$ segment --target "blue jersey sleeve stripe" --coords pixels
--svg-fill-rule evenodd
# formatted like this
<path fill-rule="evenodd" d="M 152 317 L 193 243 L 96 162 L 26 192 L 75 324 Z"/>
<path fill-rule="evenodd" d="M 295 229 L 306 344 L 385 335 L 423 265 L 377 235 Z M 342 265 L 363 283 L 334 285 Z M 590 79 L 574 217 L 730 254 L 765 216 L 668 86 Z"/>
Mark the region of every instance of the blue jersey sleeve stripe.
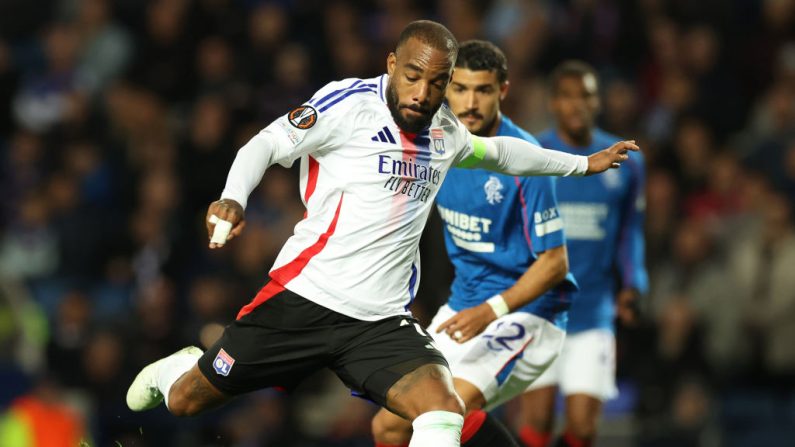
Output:
<path fill-rule="evenodd" d="M 518 177 L 514 177 L 514 181 L 518 189 L 522 210 L 523 232 L 526 241 L 531 252 L 533 248 L 532 240 L 529 233 L 529 220 L 527 204 L 523 189 L 520 182 Z"/>
<path fill-rule="evenodd" d="M 316 106 L 320 106 L 324 102 L 336 95 L 346 90 L 353 88 L 363 82 L 359 79 L 349 86 L 334 91 L 328 94 L 322 98 L 316 101 L 313 105 Z"/>
<path fill-rule="evenodd" d="M 318 112 L 323 112 L 327 110 L 344 99 L 354 94 L 363 92 L 367 92 L 376 93 L 373 89 L 365 87 L 366 88 L 360 88 L 347 91 L 343 94 L 337 97 L 337 98 L 318 109 Z"/>
<path fill-rule="evenodd" d="M 527 218 L 533 222 L 530 234 L 536 253 L 545 251 L 565 245 L 565 231 L 557 198 L 556 186 L 554 177 L 535 177 L 531 178 L 521 178 L 522 189 L 528 202 Z M 541 221 L 536 223 L 535 219 L 540 213 Z M 554 214 L 551 213 L 554 209 Z"/>
<path fill-rule="evenodd" d="M 318 100 L 313 103 L 314 100 L 309 101 L 313 106 L 318 107 L 328 100 L 337 95 L 345 91 L 356 87 L 363 82 L 361 79 L 359 79 L 349 86 L 334 91 L 328 94 L 322 98 Z M 378 86 L 375 84 L 363 84 L 362 86 L 374 87 Z"/>

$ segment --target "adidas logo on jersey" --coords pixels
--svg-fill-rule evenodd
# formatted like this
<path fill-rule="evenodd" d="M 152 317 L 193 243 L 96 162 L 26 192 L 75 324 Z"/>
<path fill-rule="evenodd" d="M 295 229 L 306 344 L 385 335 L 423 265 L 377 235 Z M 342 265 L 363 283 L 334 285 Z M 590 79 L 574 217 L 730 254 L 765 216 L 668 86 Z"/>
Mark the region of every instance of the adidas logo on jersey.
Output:
<path fill-rule="evenodd" d="M 376 135 L 371 138 L 372 141 L 396 144 L 396 141 L 393 136 L 389 129 L 385 125 Z"/>

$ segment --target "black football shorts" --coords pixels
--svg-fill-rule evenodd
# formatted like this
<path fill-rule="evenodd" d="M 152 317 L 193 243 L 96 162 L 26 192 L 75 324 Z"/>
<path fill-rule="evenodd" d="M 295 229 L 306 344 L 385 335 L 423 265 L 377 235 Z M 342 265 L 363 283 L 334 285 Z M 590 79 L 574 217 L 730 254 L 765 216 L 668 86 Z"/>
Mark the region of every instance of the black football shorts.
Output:
<path fill-rule="evenodd" d="M 375 321 L 362 321 L 340 314 L 306 299 L 271 281 L 262 291 L 270 290 L 269 297 L 254 306 L 248 305 L 235 322 L 226 327 L 222 336 L 199 360 L 198 365 L 205 377 L 219 390 L 229 395 L 236 395 L 268 387 L 280 387 L 289 391 L 294 388 L 306 377 L 325 367 L 330 368 L 356 395 L 369 399 L 382 406 L 386 406 L 386 394 L 393 384 L 404 375 L 425 364 L 437 364 L 448 366 L 443 356 L 434 346 L 430 337 L 412 316 L 397 316 Z"/>

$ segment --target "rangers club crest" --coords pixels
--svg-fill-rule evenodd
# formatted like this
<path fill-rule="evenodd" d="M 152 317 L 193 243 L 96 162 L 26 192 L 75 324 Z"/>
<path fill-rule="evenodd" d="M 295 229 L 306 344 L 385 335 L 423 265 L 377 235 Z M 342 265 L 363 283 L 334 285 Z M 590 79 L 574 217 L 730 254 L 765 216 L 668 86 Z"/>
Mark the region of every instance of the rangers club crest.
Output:
<path fill-rule="evenodd" d="M 486 183 L 484 185 L 484 190 L 486 195 L 486 199 L 490 205 L 494 205 L 499 203 L 503 200 L 503 196 L 501 192 L 504 188 L 503 184 L 500 181 L 496 176 L 490 176 Z"/>
<path fill-rule="evenodd" d="M 443 129 L 435 128 L 430 131 L 432 141 L 433 145 L 434 151 L 439 154 L 443 154 L 445 151 L 444 142 L 444 138 Z"/>
<path fill-rule="evenodd" d="M 213 362 L 213 366 L 216 373 L 224 376 L 228 376 L 236 360 L 228 354 L 224 349 L 220 349 L 219 353 L 218 353 Z"/>

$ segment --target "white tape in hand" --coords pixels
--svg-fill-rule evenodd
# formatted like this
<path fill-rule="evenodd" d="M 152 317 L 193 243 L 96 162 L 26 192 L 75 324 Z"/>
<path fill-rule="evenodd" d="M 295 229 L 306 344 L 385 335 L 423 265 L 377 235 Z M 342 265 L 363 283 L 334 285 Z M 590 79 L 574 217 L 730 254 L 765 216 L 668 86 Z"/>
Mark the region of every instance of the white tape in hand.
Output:
<path fill-rule="evenodd" d="M 219 218 L 215 215 L 211 215 L 208 222 L 215 224 L 215 227 L 210 242 L 215 244 L 224 245 L 230 232 L 232 228 L 232 223 L 228 221 L 223 220 Z"/>

